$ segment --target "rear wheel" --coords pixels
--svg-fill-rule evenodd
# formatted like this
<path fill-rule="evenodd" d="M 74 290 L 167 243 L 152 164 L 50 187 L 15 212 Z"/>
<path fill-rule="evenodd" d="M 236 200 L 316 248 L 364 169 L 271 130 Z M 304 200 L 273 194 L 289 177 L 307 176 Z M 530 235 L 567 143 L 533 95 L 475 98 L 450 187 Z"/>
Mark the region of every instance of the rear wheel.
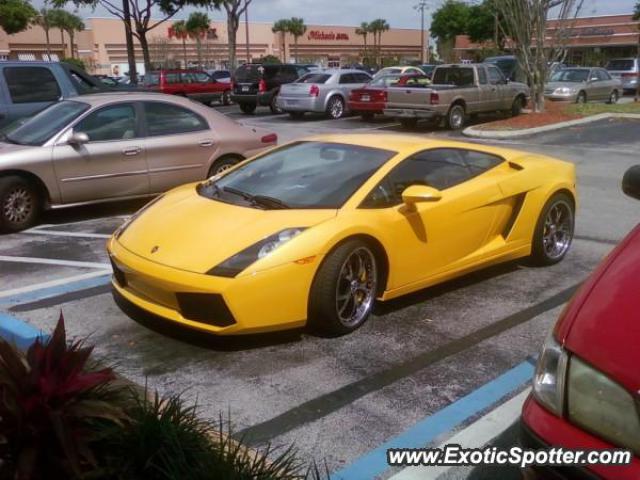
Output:
<path fill-rule="evenodd" d="M 368 318 L 375 302 L 378 284 L 378 266 L 376 257 L 368 244 L 360 240 L 354 239 L 346 242 L 335 249 L 325 260 L 319 269 L 311 289 L 309 301 L 309 322 L 312 327 L 324 333 L 332 335 L 342 335 L 352 332 L 364 324 Z"/>
<path fill-rule="evenodd" d="M 568 251 L 573 240 L 575 208 L 572 200 L 567 194 L 557 193 L 546 203 L 537 222 L 533 240 L 531 257 L 534 263 L 541 265 L 552 265 L 562 260 Z"/>
<path fill-rule="evenodd" d="M 41 211 L 42 203 L 39 193 L 33 184 L 24 178 L 17 176 L 0 177 L 0 231 L 11 233 L 26 229 L 33 225 L 36 221 Z"/>
<path fill-rule="evenodd" d="M 585 104 L 587 101 L 587 96 L 585 92 L 584 91 L 580 91 L 576 99 L 576 103 L 581 104 Z"/>
<path fill-rule="evenodd" d="M 618 101 L 619 96 L 617 90 L 615 90 L 611 92 L 608 102 L 610 104 L 616 104 Z"/>
<path fill-rule="evenodd" d="M 329 99 L 327 106 L 326 112 L 329 117 L 333 119 L 338 119 L 344 116 L 345 110 L 345 106 L 344 102 L 342 98 L 338 96 L 334 96 Z"/>
<path fill-rule="evenodd" d="M 270 105 L 270 109 L 273 114 L 279 114 L 283 113 L 283 111 L 277 104 L 277 95 L 273 95 Z"/>
<path fill-rule="evenodd" d="M 257 107 L 256 104 L 246 103 L 240 103 L 239 105 L 242 112 L 246 114 L 250 114 L 254 113 Z"/>
<path fill-rule="evenodd" d="M 412 129 L 416 128 L 418 122 L 418 118 L 402 118 L 401 117 L 400 122 L 403 128 L 408 129 Z"/>
<path fill-rule="evenodd" d="M 450 129 L 455 130 L 459 130 L 464 126 L 465 122 L 465 110 L 463 106 L 459 104 L 454 104 L 450 109 L 447 115 L 447 125 Z"/>
<path fill-rule="evenodd" d="M 215 161 L 211 167 L 208 173 L 208 178 L 219 174 L 231 168 L 242 161 L 243 159 L 239 157 L 233 156 L 226 156 L 228 157 L 221 158 Z"/>

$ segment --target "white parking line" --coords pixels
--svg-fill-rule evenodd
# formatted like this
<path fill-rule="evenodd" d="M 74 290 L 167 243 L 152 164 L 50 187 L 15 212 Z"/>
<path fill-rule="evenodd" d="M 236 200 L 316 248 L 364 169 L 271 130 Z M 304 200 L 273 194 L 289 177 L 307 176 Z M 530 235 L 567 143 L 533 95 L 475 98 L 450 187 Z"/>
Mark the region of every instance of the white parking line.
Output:
<path fill-rule="evenodd" d="M 4 291 L 0 292 L 0 299 L 22 294 L 46 288 L 54 287 L 67 284 L 72 282 L 86 280 L 106 275 L 111 273 L 111 270 L 104 269 L 97 271 L 63 278 L 46 282 L 39 283 Z"/>
<path fill-rule="evenodd" d="M 522 407 L 531 389 L 526 390 L 504 403 L 441 444 L 434 448 L 443 448 L 449 444 L 455 444 L 465 448 L 479 448 L 485 445 L 495 438 L 515 422 L 520 415 Z M 388 480 L 435 480 L 453 467 L 425 466 L 419 467 L 407 467 Z"/>
<path fill-rule="evenodd" d="M 89 268 L 106 269 L 111 268 L 111 264 L 107 263 L 73 261 L 53 259 L 30 257 L 6 256 L 0 256 L 0 261 L 20 263 L 25 263 L 42 264 L 64 266 L 84 268 Z"/>
<path fill-rule="evenodd" d="M 107 234 L 102 234 L 82 232 L 71 232 L 56 230 L 41 230 L 40 228 L 34 229 L 26 230 L 20 233 L 27 234 L 44 235 L 69 237 L 78 238 L 88 238 L 107 239 L 112 236 Z"/>

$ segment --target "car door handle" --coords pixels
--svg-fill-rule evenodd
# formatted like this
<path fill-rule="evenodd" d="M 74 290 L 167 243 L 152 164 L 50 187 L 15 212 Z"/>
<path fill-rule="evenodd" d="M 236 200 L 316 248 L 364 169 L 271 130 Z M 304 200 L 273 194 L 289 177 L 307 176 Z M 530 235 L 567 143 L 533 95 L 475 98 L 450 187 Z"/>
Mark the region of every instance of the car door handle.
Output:
<path fill-rule="evenodd" d="M 199 144 L 202 147 L 209 147 L 213 146 L 214 142 L 211 140 L 206 140 L 199 142 Z"/>
<path fill-rule="evenodd" d="M 142 150 L 142 148 L 140 147 L 132 147 L 124 149 L 122 153 L 126 156 L 134 156 L 139 154 Z"/>

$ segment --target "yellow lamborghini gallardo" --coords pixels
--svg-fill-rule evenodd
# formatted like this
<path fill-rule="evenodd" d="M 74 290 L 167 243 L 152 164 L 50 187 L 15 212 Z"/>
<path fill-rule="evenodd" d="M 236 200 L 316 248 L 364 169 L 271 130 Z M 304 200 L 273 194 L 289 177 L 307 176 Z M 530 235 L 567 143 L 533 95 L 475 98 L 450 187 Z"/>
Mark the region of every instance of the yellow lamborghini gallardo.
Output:
<path fill-rule="evenodd" d="M 360 134 L 320 136 L 280 146 L 201 183 L 184 185 L 154 200 L 131 218 L 110 238 L 108 249 L 113 266 L 113 287 L 118 300 L 192 328 L 219 335 L 250 333 L 298 327 L 307 324 L 331 334 L 345 334 L 365 323 L 375 302 L 388 300 L 499 262 L 529 256 L 540 264 L 553 264 L 565 257 L 573 237 L 576 200 L 574 165 L 548 157 L 489 146 L 400 135 Z"/>

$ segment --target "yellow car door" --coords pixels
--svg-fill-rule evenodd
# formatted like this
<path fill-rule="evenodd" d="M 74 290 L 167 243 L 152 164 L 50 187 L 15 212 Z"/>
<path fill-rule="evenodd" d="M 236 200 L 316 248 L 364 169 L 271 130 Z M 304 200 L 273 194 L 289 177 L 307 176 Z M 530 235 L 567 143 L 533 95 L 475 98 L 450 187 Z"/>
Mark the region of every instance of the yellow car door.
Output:
<path fill-rule="evenodd" d="M 462 149 L 428 149 L 408 158 L 392 170 L 380 184 L 376 186 L 362 205 L 377 208 L 379 225 L 387 245 L 390 264 L 390 272 L 387 288 L 391 290 L 422 282 L 432 277 L 476 263 L 488 255 L 483 249 L 489 242 L 498 210 L 498 205 L 503 197 L 497 181 L 498 176 L 493 170 L 504 161 L 499 157 L 479 152 L 473 152 L 476 158 L 474 165 L 467 161 L 467 152 Z M 440 198 L 408 205 L 402 202 L 402 192 L 411 185 L 423 185 L 434 188 L 439 192 Z M 385 202 L 392 206 L 379 208 Z"/>

